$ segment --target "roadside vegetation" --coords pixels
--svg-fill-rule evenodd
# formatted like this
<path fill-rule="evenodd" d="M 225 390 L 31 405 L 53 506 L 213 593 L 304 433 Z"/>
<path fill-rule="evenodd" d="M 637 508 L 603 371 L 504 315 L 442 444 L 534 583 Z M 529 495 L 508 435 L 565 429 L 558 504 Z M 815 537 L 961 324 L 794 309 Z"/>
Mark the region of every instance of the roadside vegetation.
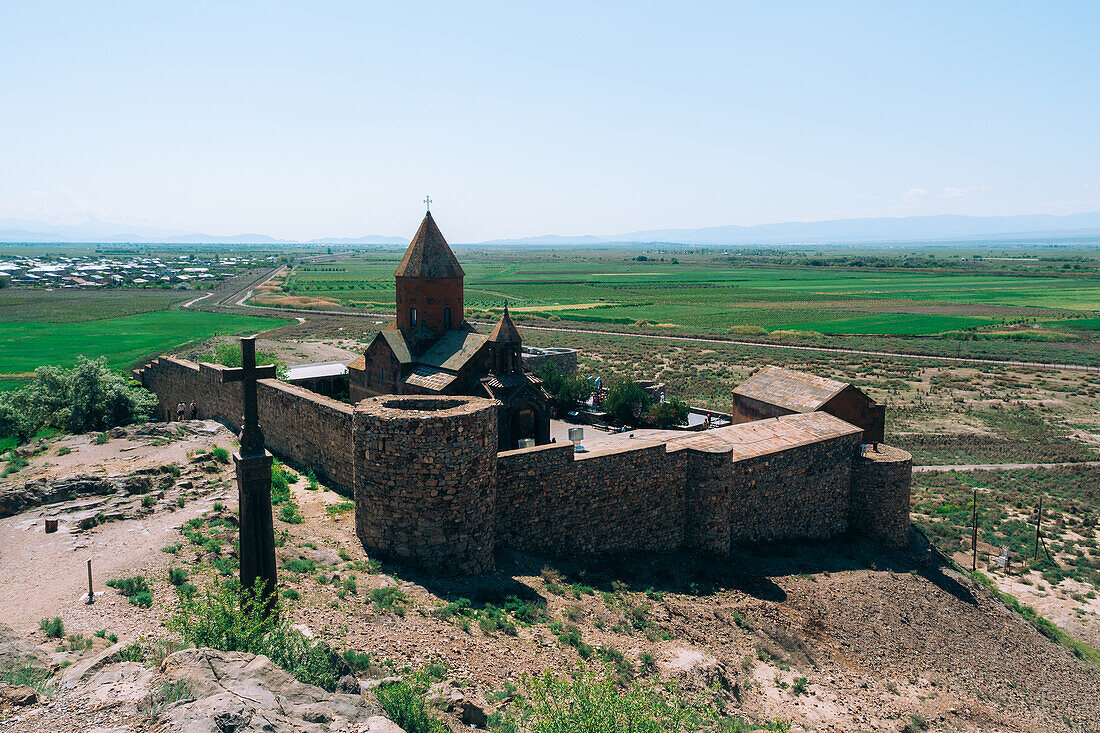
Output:
<path fill-rule="evenodd" d="M 99 431 L 148 419 L 157 403 L 154 395 L 134 385 L 122 376 L 110 370 L 104 358 L 93 361 L 78 356 L 76 365 L 70 369 L 52 366 L 38 367 L 31 382 L 25 388 L 0 393 L 0 437 L 14 436 L 21 443 L 44 429 L 50 428 L 70 433 Z"/>

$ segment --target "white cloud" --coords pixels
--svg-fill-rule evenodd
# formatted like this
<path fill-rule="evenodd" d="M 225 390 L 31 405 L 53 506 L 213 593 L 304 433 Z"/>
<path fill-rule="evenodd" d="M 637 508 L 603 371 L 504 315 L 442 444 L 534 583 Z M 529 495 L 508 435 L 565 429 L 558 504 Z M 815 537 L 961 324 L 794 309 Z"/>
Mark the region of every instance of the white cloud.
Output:
<path fill-rule="evenodd" d="M 971 193 L 986 191 L 992 190 L 987 186 L 971 186 L 969 187 L 948 187 L 944 189 L 942 196 L 948 199 L 967 199 Z"/>

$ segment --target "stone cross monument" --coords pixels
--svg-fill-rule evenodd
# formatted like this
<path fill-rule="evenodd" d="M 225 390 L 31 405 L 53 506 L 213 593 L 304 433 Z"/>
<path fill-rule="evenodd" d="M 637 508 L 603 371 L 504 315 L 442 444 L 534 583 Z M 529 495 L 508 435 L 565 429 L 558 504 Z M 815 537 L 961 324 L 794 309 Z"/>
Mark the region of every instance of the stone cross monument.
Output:
<path fill-rule="evenodd" d="M 240 562 L 240 581 L 243 588 L 252 588 L 258 580 L 264 582 L 264 592 L 271 605 L 276 598 L 276 583 L 275 550 L 271 503 L 271 479 L 272 457 L 264 448 L 264 438 L 258 422 L 257 399 L 257 379 L 276 377 L 276 368 L 272 365 L 257 367 L 255 361 L 255 336 L 241 338 L 242 367 L 226 369 L 222 373 L 222 382 L 242 382 L 244 412 L 239 452 L 234 457 L 239 496 Z"/>

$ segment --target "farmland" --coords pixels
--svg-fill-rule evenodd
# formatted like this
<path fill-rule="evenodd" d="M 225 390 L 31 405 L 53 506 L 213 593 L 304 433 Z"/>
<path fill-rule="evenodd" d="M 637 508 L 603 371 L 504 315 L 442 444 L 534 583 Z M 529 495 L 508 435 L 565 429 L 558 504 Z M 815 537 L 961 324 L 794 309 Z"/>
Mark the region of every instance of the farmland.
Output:
<path fill-rule="evenodd" d="M 849 265 L 874 259 L 870 255 L 813 267 L 804 256 L 738 258 L 710 252 L 669 252 L 656 256 L 632 249 L 617 251 L 458 251 L 466 273 L 466 305 L 472 319 L 492 320 L 506 299 L 517 321 L 534 324 L 683 335 L 701 335 L 862 348 L 947 355 L 1089 364 L 1100 364 L 1100 349 L 1095 342 L 1100 301 L 1100 276 L 1094 250 L 1072 249 L 1064 261 L 1008 257 L 1017 269 L 1000 269 L 981 257 L 945 262 L 920 256 L 918 268 L 896 259 L 870 267 Z M 392 274 L 401 252 L 361 254 L 330 262 L 296 265 L 287 277 L 266 286 L 253 302 L 302 308 L 344 308 L 377 313 L 392 312 L 394 295 Z"/>
<path fill-rule="evenodd" d="M 194 296 L 185 291 L 51 291 L 8 289 L 0 291 L 0 370 L 0 388 L 11 388 L 41 365 L 71 366 L 80 355 L 92 358 L 105 356 L 111 368 L 124 369 L 143 359 L 193 341 L 206 339 L 219 334 L 260 331 L 280 326 L 289 321 L 259 317 L 168 309 L 173 305 Z"/>

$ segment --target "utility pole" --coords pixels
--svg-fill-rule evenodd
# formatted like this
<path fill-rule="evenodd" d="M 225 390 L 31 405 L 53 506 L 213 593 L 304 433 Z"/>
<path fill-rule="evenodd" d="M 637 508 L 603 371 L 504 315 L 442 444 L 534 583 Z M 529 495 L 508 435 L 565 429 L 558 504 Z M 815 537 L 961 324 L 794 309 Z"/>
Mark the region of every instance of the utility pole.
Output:
<path fill-rule="evenodd" d="M 1036 524 L 1035 539 L 1033 556 L 1033 560 L 1037 558 L 1040 541 L 1040 530 L 1042 514 L 1042 509 L 1043 495 L 1040 493 Z"/>
<path fill-rule="evenodd" d="M 976 487 L 973 491 L 972 527 L 972 572 L 976 572 L 977 548 L 977 497 L 978 493 Z"/>

